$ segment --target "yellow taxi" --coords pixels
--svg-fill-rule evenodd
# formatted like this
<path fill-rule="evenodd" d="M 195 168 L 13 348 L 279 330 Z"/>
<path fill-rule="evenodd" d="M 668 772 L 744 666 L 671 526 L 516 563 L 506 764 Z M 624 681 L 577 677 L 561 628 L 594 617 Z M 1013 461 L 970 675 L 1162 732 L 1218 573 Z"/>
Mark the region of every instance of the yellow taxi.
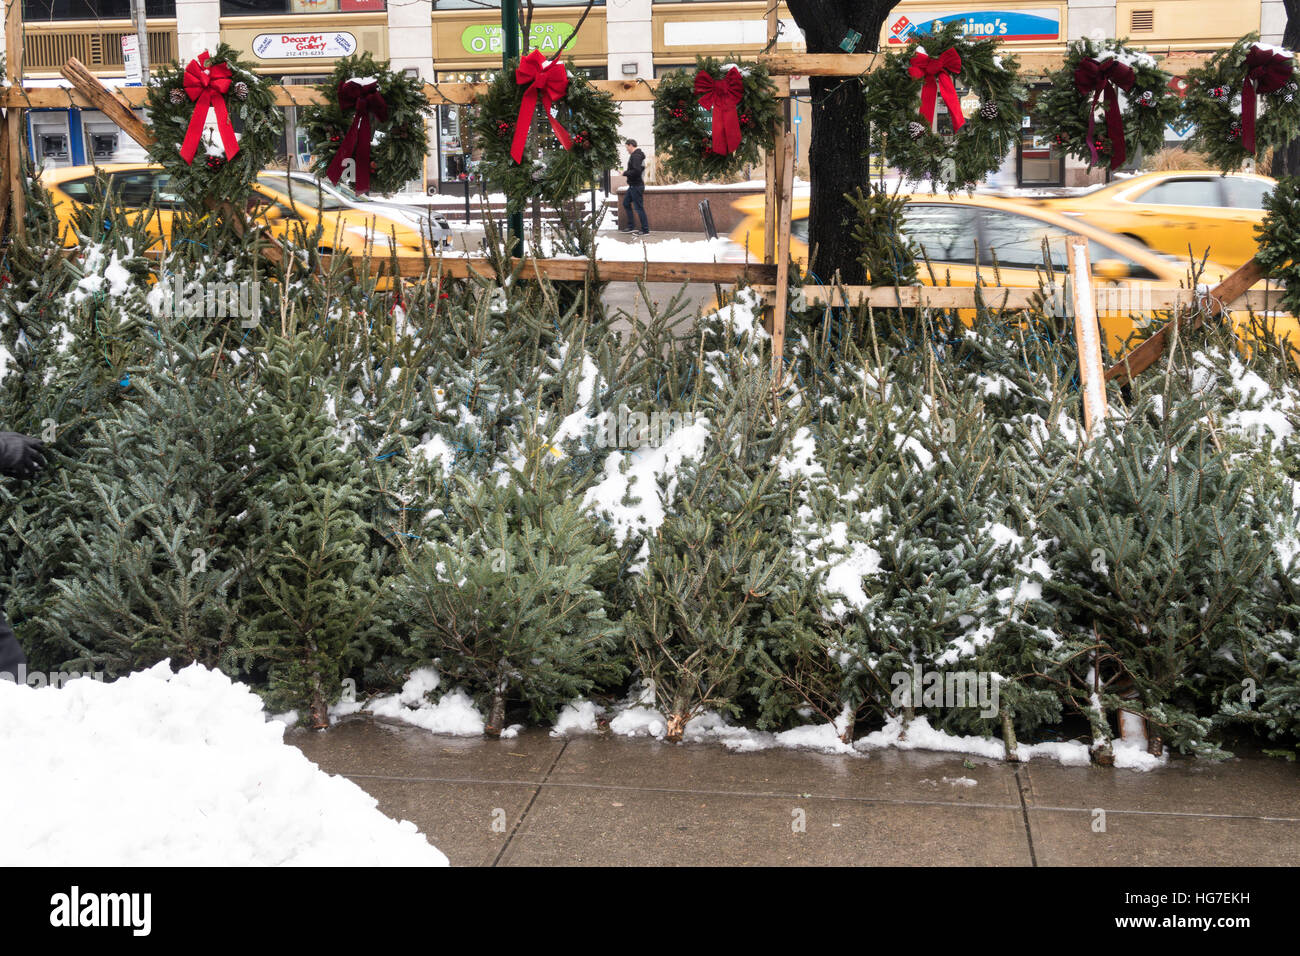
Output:
<path fill-rule="evenodd" d="M 1119 355 L 1143 318 L 1143 290 L 1188 287 L 1188 263 L 1153 251 L 1127 238 L 1109 234 L 1082 221 L 1064 216 L 1036 203 L 979 194 L 953 196 L 926 194 L 907 195 L 904 231 L 925 253 L 935 272 L 933 280 L 923 262 L 918 264 L 922 283 L 967 287 L 977 285 L 1038 288 L 1045 270 L 1043 245 L 1046 240 L 1054 274 L 1068 273 L 1066 238 L 1075 234 L 1087 238 L 1092 272 L 1097 286 L 1098 314 L 1111 356 Z M 751 260 L 761 260 L 763 250 L 764 198 L 760 195 L 741 199 L 734 206 L 747 216 L 731 234 L 731 239 L 746 250 Z M 795 196 L 792 209 L 791 258 L 807 266 L 809 196 Z M 1292 316 L 1276 318 L 1275 334 L 1288 337 L 1300 363 L 1300 323 Z M 1214 286 L 1234 270 L 1210 261 L 1198 281 Z M 1249 326 L 1249 315 L 1233 312 L 1233 326 L 1243 330 Z"/>
<path fill-rule="evenodd" d="M 1249 173 L 1222 174 L 1211 170 L 1175 170 L 1149 173 L 1119 180 L 1085 194 L 1041 200 L 1041 205 L 1112 233 L 1127 236 L 1157 251 L 1186 259 L 1190 253 L 1198 258 L 1208 251 L 1210 258 L 1226 266 L 1238 267 L 1253 257 L 1258 247 L 1254 229 L 1264 218 L 1263 202 L 1276 184 L 1273 178 Z"/>
<path fill-rule="evenodd" d="M 318 246 L 325 253 L 387 255 L 395 241 L 398 254 L 421 254 L 431 229 L 436 235 L 438 228 L 432 218 L 425 229 L 416 215 L 359 200 L 345 188 L 318 181 L 305 174 L 268 170 L 258 175 L 245 204 L 251 218 L 266 225 L 268 232 L 277 239 L 301 242 L 321 226 Z M 170 239 L 174 214 L 186 206 L 183 197 L 171 188 L 170 174 L 156 164 L 111 164 L 53 169 L 42 174 L 41 181 L 51 195 L 66 246 L 77 245 L 73 224 L 76 207 L 93 202 L 96 173 L 106 176 L 108 188 L 129 218 L 152 210 L 147 229 L 159 240 Z"/>

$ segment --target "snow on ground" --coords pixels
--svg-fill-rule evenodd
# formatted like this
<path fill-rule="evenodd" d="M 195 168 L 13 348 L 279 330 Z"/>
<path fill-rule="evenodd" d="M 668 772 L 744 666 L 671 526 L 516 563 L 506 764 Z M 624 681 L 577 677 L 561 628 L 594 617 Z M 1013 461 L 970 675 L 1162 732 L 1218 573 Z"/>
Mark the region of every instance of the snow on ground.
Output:
<path fill-rule="evenodd" d="M 173 674 L 167 661 L 110 683 L 81 678 L 56 687 L 34 688 L 0 680 L 0 818 L 12 823 L 0 845 L 0 864 L 58 866 L 447 865 L 447 858 L 408 821 L 396 822 L 379 812 L 376 800 L 346 778 L 326 774 L 283 739 L 284 724 L 266 719 L 259 697 L 219 672 L 195 664 Z"/>
<path fill-rule="evenodd" d="M 401 721 L 428 730 L 433 733 L 457 736 L 482 736 L 487 721 L 464 690 L 456 688 L 445 693 L 435 703 L 427 696 L 441 685 L 441 677 L 433 667 L 417 669 L 408 678 L 399 694 L 378 698 L 363 706 L 365 710 L 378 716 Z M 519 730 L 515 727 L 507 730 L 502 735 L 515 736 Z"/>

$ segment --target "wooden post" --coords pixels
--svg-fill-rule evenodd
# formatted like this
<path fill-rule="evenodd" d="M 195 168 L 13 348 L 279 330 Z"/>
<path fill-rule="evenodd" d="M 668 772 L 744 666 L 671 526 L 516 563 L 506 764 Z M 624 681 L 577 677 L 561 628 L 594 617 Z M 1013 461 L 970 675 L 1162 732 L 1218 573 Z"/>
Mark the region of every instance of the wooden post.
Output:
<path fill-rule="evenodd" d="M 777 185 L 779 150 L 785 131 L 784 125 L 779 125 L 773 149 L 768 151 L 765 157 L 765 203 L 763 260 L 764 264 L 773 264 L 776 250 L 776 221 Z M 766 14 L 767 42 L 772 45 L 778 34 L 779 25 L 778 16 L 778 4 L 772 3 Z"/>
<path fill-rule="evenodd" d="M 1102 358 L 1099 325 L 1088 257 L 1088 240 L 1080 235 L 1067 238 L 1067 250 L 1072 289 L 1080 381 L 1084 402 L 1084 424 L 1090 438 L 1094 437 L 1105 418 L 1107 406 L 1106 402 L 1104 368 Z"/>
<path fill-rule="evenodd" d="M 9 171 L 6 177 L 12 208 L 12 230 L 15 235 L 21 234 L 25 217 L 25 197 L 22 156 L 26 143 L 24 132 L 24 112 L 20 107 L 10 106 L 6 112 L 7 147 L 4 158 Z M 20 0 L 9 0 L 6 16 L 6 76 L 12 88 L 21 88 L 23 71 L 24 43 L 22 8 Z"/>
<path fill-rule="evenodd" d="M 779 388 L 781 382 L 787 309 L 792 207 L 794 151 L 790 120 L 791 105 L 788 97 L 784 102 L 783 114 L 785 121 L 785 128 L 779 141 L 781 175 L 778 182 L 778 214 L 772 218 L 776 221 L 776 271 L 776 296 L 773 312 L 772 341 L 772 356 L 775 384 Z"/>

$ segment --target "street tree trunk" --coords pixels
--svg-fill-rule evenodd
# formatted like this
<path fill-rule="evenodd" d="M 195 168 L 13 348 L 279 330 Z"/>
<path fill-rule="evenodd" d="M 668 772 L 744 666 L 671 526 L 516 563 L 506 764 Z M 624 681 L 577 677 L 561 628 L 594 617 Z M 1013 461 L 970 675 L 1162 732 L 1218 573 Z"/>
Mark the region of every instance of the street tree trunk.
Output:
<path fill-rule="evenodd" d="M 1280 147 L 1275 150 L 1270 172 L 1275 177 L 1300 175 L 1300 138 L 1291 140 L 1285 147 Z M 1282 46 L 1290 50 L 1296 50 L 1300 45 L 1300 0 L 1283 0 L 1283 5 L 1287 15 L 1287 20 L 1283 35 Z"/>
<path fill-rule="evenodd" d="M 869 131 L 862 85 L 856 77 L 810 77 L 812 128 L 809 150 L 811 193 L 809 233 L 810 269 L 822 282 L 829 282 L 837 272 L 846 284 L 865 284 L 865 271 L 857 259 L 860 252 L 851 236 L 855 213 L 845 197 L 856 188 L 866 187 L 870 177 L 869 154 Z M 788 0 L 789 11 L 804 33 L 808 53 L 842 53 L 841 43 L 851 29 L 862 35 L 854 53 L 875 52 L 886 18 L 898 0 Z"/>

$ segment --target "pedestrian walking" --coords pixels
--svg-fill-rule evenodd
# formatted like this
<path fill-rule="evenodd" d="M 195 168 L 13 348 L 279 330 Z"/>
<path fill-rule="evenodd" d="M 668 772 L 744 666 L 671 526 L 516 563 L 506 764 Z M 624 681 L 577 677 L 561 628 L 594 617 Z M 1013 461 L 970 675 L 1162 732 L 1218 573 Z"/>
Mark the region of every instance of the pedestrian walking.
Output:
<path fill-rule="evenodd" d="M 629 157 L 627 170 L 623 171 L 627 181 L 627 188 L 623 203 L 627 216 L 627 227 L 623 231 L 643 236 L 649 234 L 649 227 L 644 205 L 644 174 L 645 154 L 637 145 L 636 140 L 630 139 L 625 142 Z M 640 229 L 635 228 L 633 219 L 634 212 L 639 219 Z"/>

